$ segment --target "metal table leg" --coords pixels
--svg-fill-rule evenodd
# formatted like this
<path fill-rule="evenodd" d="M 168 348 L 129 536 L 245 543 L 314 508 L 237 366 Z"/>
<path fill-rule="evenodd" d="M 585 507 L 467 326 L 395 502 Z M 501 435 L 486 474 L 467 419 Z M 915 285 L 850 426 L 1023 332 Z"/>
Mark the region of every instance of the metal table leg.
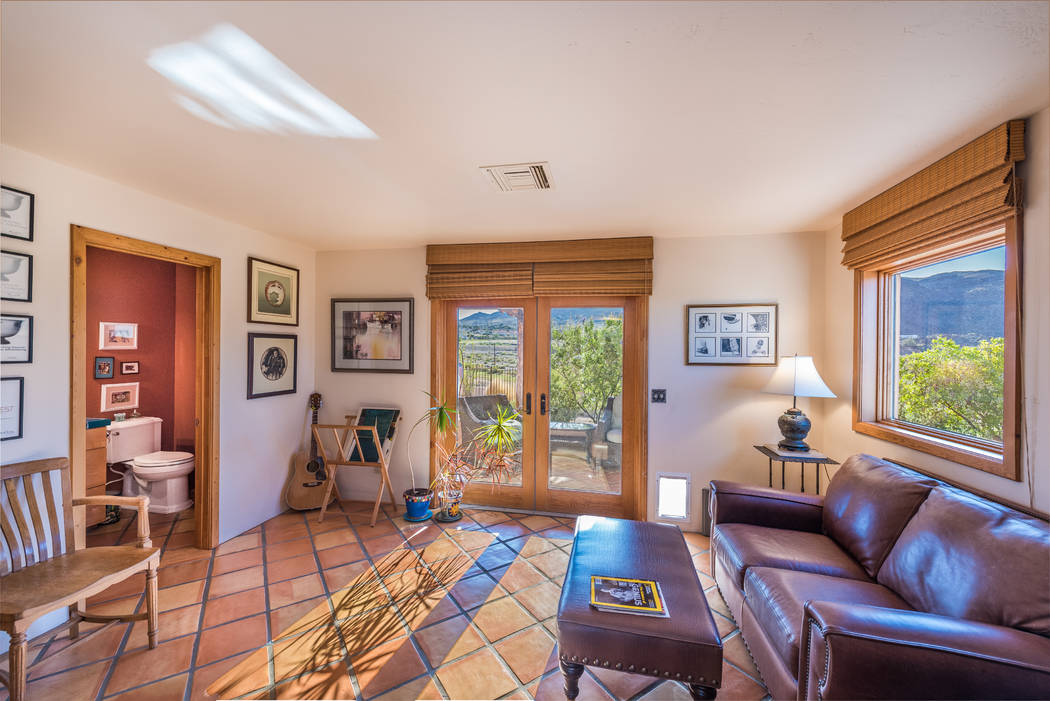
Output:
<path fill-rule="evenodd" d="M 770 457 L 768 461 L 769 465 L 769 470 L 768 485 L 771 489 L 772 485 L 773 465 L 772 467 L 773 459 Z"/>
<path fill-rule="evenodd" d="M 800 462 L 801 488 L 801 492 L 805 494 L 805 463 Z"/>

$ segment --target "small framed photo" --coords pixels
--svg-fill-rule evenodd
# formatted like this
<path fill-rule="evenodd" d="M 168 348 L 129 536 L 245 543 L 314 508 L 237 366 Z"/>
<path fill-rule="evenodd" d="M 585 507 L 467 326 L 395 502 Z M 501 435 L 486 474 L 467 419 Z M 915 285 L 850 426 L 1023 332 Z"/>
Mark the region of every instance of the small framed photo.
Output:
<path fill-rule="evenodd" d="M 100 322 L 99 339 L 99 350 L 137 350 L 138 323 L 110 322 Z"/>
<path fill-rule="evenodd" d="M 120 375 L 135 375 L 139 374 L 139 361 L 122 361 L 120 365 Z"/>
<path fill-rule="evenodd" d="M 8 251 L 3 251 L 0 255 L 0 299 L 12 301 L 32 302 L 33 259 L 32 255 Z"/>
<path fill-rule="evenodd" d="M 264 260 L 248 257 L 248 322 L 297 326 L 299 314 L 299 270 Z"/>
<path fill-rule="evenodd" d="M 24 377 L 2 377 L 0 381 L 0 440 L 8 440 L 19 439 L 23 437 L 24 383 Z"/>
<path fill-rule="evenodd" d="M 114 357 L 95 357 L 94 362 L 94 379 L 112 379 L 114 376 Z"/>
<path fill-rule="evenodd" d="M 108 384 L 102 385 L 102 395 L 101 412 L 120 411 L 137 408 L 139 404 L 139 382 L 132 383 Z"/>
<path fill-rule="evenodd" d="M 30 193 L 6 186 L 0 186 L 0 234 L 5 237 L 28 241 L 33 241 L 35 196 Z"/>
<path fill-rule="evenodd" d="M 686 306 L 686 365 L 747 365 L 772 366 L 776 364 L 778 331 L 777 326 L 778 307 L 775 303 L 763 304 L 740 303 L 742 304 L 694 305 Z"/>
<path fill-rule="evenodd" d="M 378 372 L 413 373 L 413 312 L 414 298 L 396 299 L 332 299 L 332 336 L 331 340 L 332 372 Z"/>
<path fill-rule="evenodd" d="M 252 399 L 293 393 L 297 392 L 297 336 L 290 334 L 276 334 L 248 333 L 248 360 L 247 399 Z"/>
<path fill-rule="evenodd" d="M 26 363 L 32 362 L 33 348 L 33 317 L 29 315 L 9 314 L 0 314 L 0 361 L 5 364 Z"/>

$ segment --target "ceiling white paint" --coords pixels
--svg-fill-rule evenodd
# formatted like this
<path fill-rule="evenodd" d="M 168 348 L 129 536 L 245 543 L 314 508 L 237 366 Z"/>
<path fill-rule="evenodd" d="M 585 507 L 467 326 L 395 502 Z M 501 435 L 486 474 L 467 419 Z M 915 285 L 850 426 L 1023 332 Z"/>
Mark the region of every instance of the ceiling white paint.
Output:
<path fill-rule="evenodd" d="M 845 210 L 1001 121 L 1034 113 L 1049 104 L 1048 7 L 1046 2 L 816 3 L 486 3 L 57 3 L 2 3 L 2 141 L 248 226 L 324 249 L 395 247 L 440 242 L 647 234 L 662 237 L 829 230 Z M 194 39 L 223 21 L 238 26 L 311 84 L 377 132 L 375 141 L 233 131 L 198 119 L 175 104 L 176 88 L 146 64 L 158 47 Z M 548 160 L 555 190 L 506 193 L 495 190 L 478 165 Z"/>

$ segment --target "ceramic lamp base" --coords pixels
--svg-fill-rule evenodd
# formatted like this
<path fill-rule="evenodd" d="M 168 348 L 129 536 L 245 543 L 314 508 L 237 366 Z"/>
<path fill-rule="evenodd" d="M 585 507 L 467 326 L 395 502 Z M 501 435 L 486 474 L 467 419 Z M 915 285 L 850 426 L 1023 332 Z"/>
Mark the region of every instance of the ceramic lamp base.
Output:
<path fill-rule="evenodd" d="M 778 425 L 784 438 L 776 445 L 783 450 L 806 452 L 811 449 L 804 440 L 811 428 L 811 422 L 802 411 L 795 408 L 791 408 L 778 418 Z"/>

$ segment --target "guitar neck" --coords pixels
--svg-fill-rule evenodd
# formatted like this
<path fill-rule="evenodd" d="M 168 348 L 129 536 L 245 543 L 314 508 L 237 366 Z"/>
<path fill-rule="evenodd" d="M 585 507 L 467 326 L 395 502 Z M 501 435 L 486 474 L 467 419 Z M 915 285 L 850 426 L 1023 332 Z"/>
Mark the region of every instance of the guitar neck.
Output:
<path fill-rule="evenodd" d="M 311 429 L 310 448 L 310 453 L 311 459 L 317 458 L 317 446 L 315 437 Z M 316 425 L 318 422 L 318 409 L 314 408 L 312 411 L 312 425 Z"/>

